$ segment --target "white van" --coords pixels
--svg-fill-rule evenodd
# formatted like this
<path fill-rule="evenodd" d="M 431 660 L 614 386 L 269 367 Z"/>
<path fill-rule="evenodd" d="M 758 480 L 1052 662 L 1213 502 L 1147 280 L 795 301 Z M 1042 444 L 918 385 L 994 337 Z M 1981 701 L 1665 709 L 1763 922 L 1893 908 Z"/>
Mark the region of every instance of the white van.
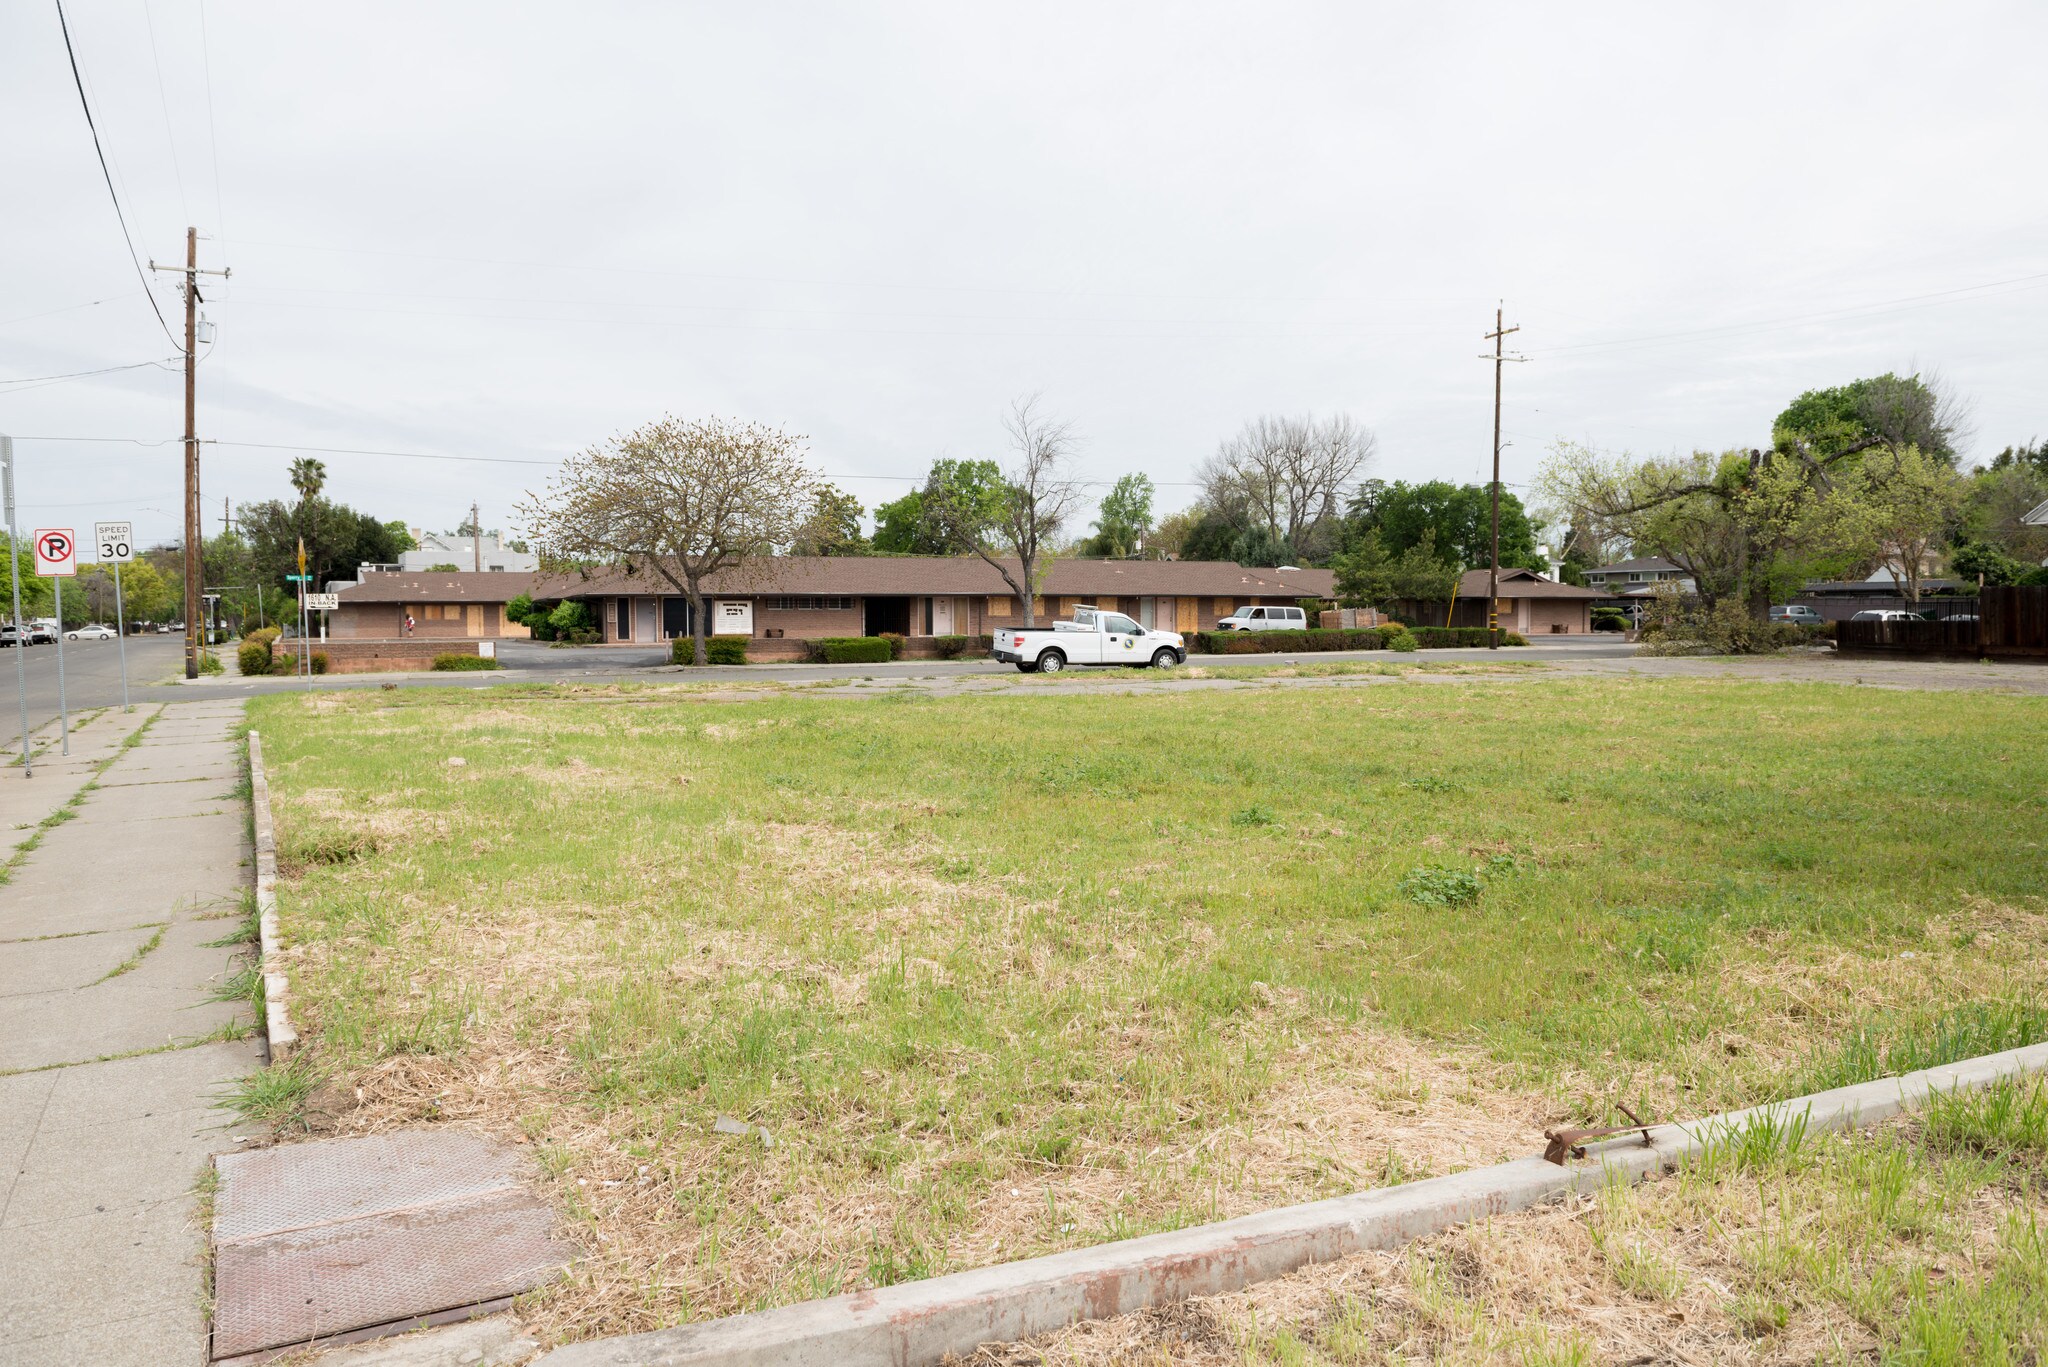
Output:
<path fill-rule="evenodd" d="M 1297 606 L 1253 606 L 1241 608 L 1217 623 L 1217 631 L 1268 631 L 1305 630 L 1309 628 L 1304 610 Z"/>

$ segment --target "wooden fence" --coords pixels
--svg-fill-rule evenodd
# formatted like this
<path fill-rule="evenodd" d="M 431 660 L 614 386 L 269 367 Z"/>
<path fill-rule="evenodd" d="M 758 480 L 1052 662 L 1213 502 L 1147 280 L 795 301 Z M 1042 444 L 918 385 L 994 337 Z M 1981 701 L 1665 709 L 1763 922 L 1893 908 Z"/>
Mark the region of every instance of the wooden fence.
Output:
<path fill-rule="evenodd" d="M 1953 617 L 1940 620 L 1842 621 L 1834 624 L 1838 648 L 1844 651 L 1860 651 L 1958 655 L 1986 658 L 2048 658 L 2048 587 L 1987 587 L 1982 590 L 1976 617 Z"/>

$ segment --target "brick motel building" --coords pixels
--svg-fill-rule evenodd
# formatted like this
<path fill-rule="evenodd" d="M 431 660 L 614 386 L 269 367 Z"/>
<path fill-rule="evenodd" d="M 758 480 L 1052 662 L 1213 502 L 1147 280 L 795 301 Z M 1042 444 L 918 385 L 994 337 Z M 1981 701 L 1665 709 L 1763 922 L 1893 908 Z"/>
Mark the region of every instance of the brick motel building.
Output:
<path fill-rule="evenodd" d="M 1023 622 L 1021 607 L 997 571 L 976 557 L 779 557 L 716 576 L 706 584 L 711 634 L 749 637 L 754 659 L 800 658 L 809 639 L 897 633 L 907 638 L 905 654 L 934 654 L 936 636 L 982 636 Z M 691 604 L 659 575 L 640 567 L 633 573 L 604 568 L 578 574 L 374 572 L 339 592 L 340 608 L 329 615 L 329 642 L 354 655 L 346 643 L 410 645 L 379 657 L 475 648 L 474 642 L 528 637 L 528 629 L 507 619 L 504 606 L 522 593 L 538 604 L 583 601 L 607 645 L 658 645 L 691 633 Z M 1033 608 L 1040 624 L 1068 615 L 1083 602 L 1127 613 L 1149 627 L 1187 632 L 1208 629 L 1240 607 L 1330 597 L 1334 577 L 1328 569 L 1251 569 L 1229 562 L 1063 559 L 1052 562 Z M 403 633 L 407 617 L 414 621 L 409 641 Z M 404 667 L 385 662 L 360 668 Z"/>
<path fill-rule="evenodd" d="M 906 637 L 906 656 L 935 655 L 937 636 L 984 636 L 1022 623 L 1021 607 L 997 571 L 976 557 L 778 557 L 714 577 L 706 586 L 712 635 L 748 637 L 750 657 L 759 660 L 803 658 L 809 640 L 895 633 Z M 340 609 L 330 614 L 328 652 L 336 671 L 425 667 L 438 652 L 477 653 L 479 643 L 529 637 L 528 629 L 507 619 L 505 605 L 524 594 L 538 604 L 583 601 L 606 645 L 658 646 L 691 632 L 691 604 L 664 579 L 643 567 L 630 574 L 611 568 L 565 574 L 375 572 L 339 592 Z M 1335 579 L 1330 570 L 1250 568 L 1231 562 L 1062 559 L 1052 561 L 1033 607 L 1040 625 L 1067 617 L 1083 603 L 1123 612 L 1147 627 L 1188 633 L 1213 629 L 1218 621 L 1245 607 L 1330 599 Z M 1528 634 L 1590 631 L 1590 604 L 1606 600 L 1606 593 L 1559 584 L 1525 570 L 1501 572 L 1501 625 Z M 1486 574 L 1466 573 L 1451 622 L 1484 625 Z M 1438 603 L 1403 619 L 1441 625 L 1446 607 Z"/>

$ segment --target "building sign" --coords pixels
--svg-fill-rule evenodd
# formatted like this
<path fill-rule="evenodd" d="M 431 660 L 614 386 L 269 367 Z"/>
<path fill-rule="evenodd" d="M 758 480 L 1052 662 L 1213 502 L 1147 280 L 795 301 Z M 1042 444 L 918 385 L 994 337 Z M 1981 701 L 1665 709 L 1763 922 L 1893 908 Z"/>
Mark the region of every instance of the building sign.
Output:
<path fill-rule="evenodd" d="M 714 604 L 712 623 L 712 635 L 724 635 L 752 636 L 753 632 L 753 606 L 750 600 L 721 600 Z"/>

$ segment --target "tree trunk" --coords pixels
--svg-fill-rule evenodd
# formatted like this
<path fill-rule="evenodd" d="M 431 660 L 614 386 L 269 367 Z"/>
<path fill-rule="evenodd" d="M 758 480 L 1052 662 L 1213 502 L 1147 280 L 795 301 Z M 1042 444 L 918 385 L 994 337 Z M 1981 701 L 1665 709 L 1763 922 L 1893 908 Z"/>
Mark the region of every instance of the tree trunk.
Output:
<path fill-rule="evenodd" d="M 708 625 L 705 599 L 693 576 L 689 585 L 688 594 L 692 609 L 693 662 L 695 666 L 706 666 L 708 662 L 706 639 Z"/>
<path fill-rule="evenodd" d="M 1027 558 L 1020 557 L 1023 583 L 1022 604 L 1022 612 L 1025 628 L 1035 627 L 1034 591 L 1035 583 L 1033 571 L 1036 557 Z"/>

